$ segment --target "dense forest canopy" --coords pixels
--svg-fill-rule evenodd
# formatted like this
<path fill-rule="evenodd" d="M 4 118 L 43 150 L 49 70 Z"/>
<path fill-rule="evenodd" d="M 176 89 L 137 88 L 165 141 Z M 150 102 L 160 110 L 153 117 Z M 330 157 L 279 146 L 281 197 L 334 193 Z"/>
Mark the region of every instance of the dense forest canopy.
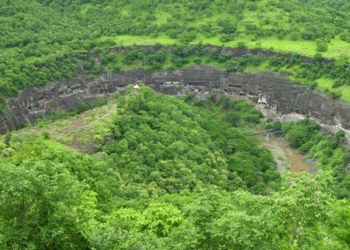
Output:
<path fill-rule="evenodd" d="M 18 133 L 8 134 L 0 145 L 0 170 L 2 174 L 0 185 L 0 249 L 217 249 L 350 249 L 348 226 L 350 207 L 348 200 L 337 200 L 334 193 L 336 183 L 330 171 L 325 171 L 311 177 L 308 173 L 296 174 L 287 173 L 281 177 L 276 171 L 276 165 L 270 152 L 260 146 L 251 129 L 259 123 L 261 115 L 252 105 L 243 101 L 214 96 L 205 101 L 196 100 L 191 94 L 183 100 L 154 93 L 150 88 L 142 86 L 136 93 L 130 86 L 125 97 L 118 94 L 113 99 L 116 104 L 105 137 L 99 139 L 99 151 L 89 155 L 72 151 L 55 141 L 47 131 L 39 136 Z M 283 125 L 283 131 L 292 142 L 296 133 L 305 137 L 301 143 L 293 145 L 307 150 L 306 144 L 317 141 L 319 145 L 333 142 L 332 146 L 336 148 L 342 144 L 342 135 L 337 135 L 335 139 L 324 140 L 312 121 L 306 120 L 299 124 Z M 269 129 L 280 129 L 280 124 L 271 124 Z"/>

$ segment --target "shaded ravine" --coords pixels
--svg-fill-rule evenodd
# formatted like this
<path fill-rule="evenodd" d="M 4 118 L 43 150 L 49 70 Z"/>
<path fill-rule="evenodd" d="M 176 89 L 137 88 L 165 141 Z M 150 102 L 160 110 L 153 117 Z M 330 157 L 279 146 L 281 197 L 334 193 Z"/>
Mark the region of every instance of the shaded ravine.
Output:
<path fill-rule="evenodd" d="M 310 173 L 314 173 L 318 171 L 318 169 L 315 165 L 311 160 L 305 158 L 305 156 L 300 154 L 294 149 L 288 146 L 287 142 L 284 141 L 283 138 L 277 137 L 272 137 L 268 138 L 264 137 L 259 137 L 260 140 L 263 146 L 269 150 L 272 154 L 277 164 L 277 171 L 281 174 L 286 171 L 290 171 L 294 173 L 297 173 L 305 171 Z"/>

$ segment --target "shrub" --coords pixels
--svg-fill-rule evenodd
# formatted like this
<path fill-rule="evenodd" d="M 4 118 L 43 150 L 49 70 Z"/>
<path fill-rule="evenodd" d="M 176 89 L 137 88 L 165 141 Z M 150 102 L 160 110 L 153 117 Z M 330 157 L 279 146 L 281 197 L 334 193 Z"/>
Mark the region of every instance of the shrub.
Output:
<path fill-rule="evenodd" d="M 41 135 L 42 135 L 44 139 L 49 139 L 50 137 L 50 136 L 49 132 L 45 131 L 42 131 Z"/>

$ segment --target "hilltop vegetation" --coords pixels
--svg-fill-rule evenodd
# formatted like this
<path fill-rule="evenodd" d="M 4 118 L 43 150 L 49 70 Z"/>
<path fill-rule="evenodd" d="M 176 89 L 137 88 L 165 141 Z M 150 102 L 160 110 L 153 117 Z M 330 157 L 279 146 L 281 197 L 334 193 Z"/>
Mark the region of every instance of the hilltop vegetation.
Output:
<path fill-rule="evenodd" d="M 214 41 L 227 42 L 239 39 L 246 41 L 262 41 L 266 38 L 276 38 L 281 40 L 304 41 L 315 41 L 319 39 L 327 44 L 331 39 L 347 41 L 348 34 L 346 30 L 350 27 L 350 23 L 345 13 L 349 8 L 345 1 L 333 1 L 329 3 L 314 1 L 281 1 L 277 0 L 251 1 L 226 1 L 222 0 L 212 1 L 190 2 L 182 0 L 174 1 L 87 1 L 61 1 L 31 0 L 32 4 L 42 3 L 42 5 L 47 6 L 49 11 L 53 10 L 76 21 L 76 30 L 83 26 L 91 31 L 89 39 L 105 37 L 110 37 L 112 40 L 121 35 L 156 37 L 164 34 L 171 39 L 177 39 L 181 42 L 190 42 L 197 39 L 214 38 Z M 71 37 L 77 40 L 81 39 L 82 35 L 72 33 Z M 316 48 L 316 42 L 313 50 L 308 55 L 313 55 Z M 69 40 L 68 37 L 63 36 L 63 40 Z M 16 2 L 10 5 L 16 6 Z M 48 40 L 55 38 L 51 36 Z M 86 30 L 81 30 L 81 34 Z"/>
<path fill-rule="evenodd" d="M 115 95 L 115 110 L 104 125 L 110 132 L 100 139 L 99 151 L 90 155 L 75 152 L 50 139 L 50 131 L 38 136 L 22 133 L 4 136 L 0 158 L 0 170 L 2 174 L 0 185 L 0 249 L 186 249 L 349 249 L 348 215 L 350 211 L 350 204 L 346 201 L 336 201 L 333 192 L 333 183 L 330 172 L 324 172 L 312 178 L 307 174 L 294 175 L 286 174 L 281 178 L 275 169 L 275 164 L 270 153 L 259 145 L 248 127 L 255 127 L 262 115 L 243 101 L 212 97 L 203 103 L 189 96 L 182 100 L 154 93 L 151 89 L 141 86 L 139 92 L 133 92 L 130 87 L 126 96 Z M 313 123 L 305 123 L 311 128 Z M 304 130 L 300 126 L 294 130 Z"/>
<path fill-rule="evenodd" d="M 344 1 L 290 1 L 274 0 L 252 1 L 226 1 L 222 0 L 194 2 L 183 1 L 66 1 L 13 0 L 4 2 L 0 9 L 1 16 L 0 67 L 0 111 L 6 109 L 4 98 L 16 96 L 19 90 L 31 86 L 39 86 L 61 78 L 70 78 L 82 72 L 86 72 L 97 75 L 107 71 L 112 72 L 140 67 L 139 61 L 147 61 L 147 69 L 158 70 L 182 67 L 192 64 L 210 64 L 218 66 L 225 62 L 223 67 L 228 70 L 284 70 L 289 72 L 293 80 L 302 83 L 310 84 L 345 100 L 350 100 L 348 93 L 348 74 L 347 66 L 349 62 L 345 52 L 350 49 L 349 36 L 350 20 L 346 14 L 350 6 Z M 112 48 L 133 45 L 181 45 L 187 48 L 189 44 L 202 45 L 206 44 L 229 47 L 270 50 L 282 52 L 292 52 L 295 56 L 292 63 L 281 56 L 270 58 L 256 58 L 252 61 L 248 52 L 247 59 L 242 62 L 237 59 L 223 55 L 213 60 L 206 55 L 174 52 L 167 55 L 162 51 L 151 56 L 142 52 L 131 55 L 117 55 Z M 306 55 L 317 59 L 306 64 L 297 59 L 301 55 Z M 337 61 L 324 63 L 321 57 L 333 58 Z"/>

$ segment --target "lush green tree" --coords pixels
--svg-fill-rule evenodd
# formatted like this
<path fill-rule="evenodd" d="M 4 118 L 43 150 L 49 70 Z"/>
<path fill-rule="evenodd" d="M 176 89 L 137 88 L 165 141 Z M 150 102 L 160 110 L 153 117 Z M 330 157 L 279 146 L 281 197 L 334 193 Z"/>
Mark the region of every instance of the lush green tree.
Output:
<path fill-rule="evenodd" d="M 1 171 L 3 178 L 0 183 L 1 197 L 0 202 L 1 212 L 0 217 L 2 222 L 0 228 L 0 233 L 2 236 L 1 244 L 3 249 L 22 249 L 24 248 L 51 249 L 59 248 L 64 249 L 86 249 L 88 245 L 82 230 L 77 222 L 79 216 L 76 210 L 80 203 L 81 191 L 85 188 L 67 170 L 62 164 L 57 164 L 47 161 L 35 161 L 28 159 L 17 165 L 2 163 L 0 165 Z"/>
<path fill-rule="evenodd" d="M 326 42 L 321 40 L 317 40 L 316 43 L 316 51 L 319 52 L 326 52 L 328 50 L 328 46 Z"/>
<path fill-rule="evenodd" d="M 349 200 L 338 200 L 338 201 L 334 203 L 331 210 L 330 211 L 329 232 L 334 235 L 340 241 L 342 246 L 345 249 L 350 247 L 350 237 L 348 227 L 349 229 L 350 219 L 350 205 L 348 201 Z"/>

